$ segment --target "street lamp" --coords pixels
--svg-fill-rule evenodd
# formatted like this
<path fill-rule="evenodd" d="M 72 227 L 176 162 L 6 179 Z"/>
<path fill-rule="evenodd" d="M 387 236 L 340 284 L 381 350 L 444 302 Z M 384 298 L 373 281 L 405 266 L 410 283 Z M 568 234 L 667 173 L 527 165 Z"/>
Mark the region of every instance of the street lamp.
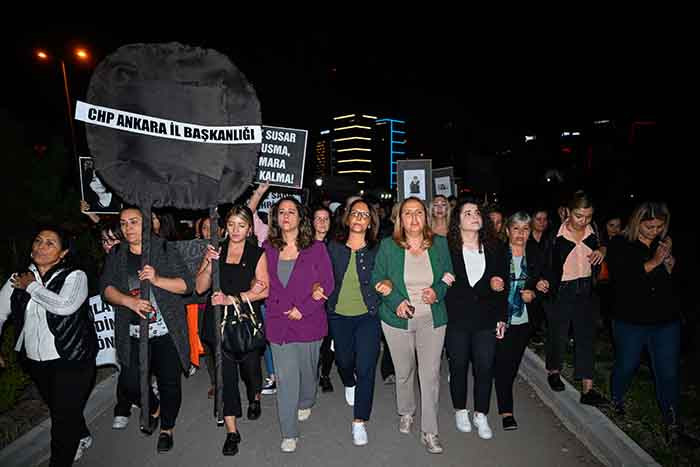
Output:
<path fill-rule="evenodd" d="M 74 155 L 77 164 L 79 161 L 77 151 L 72 109 L 66 70 L 65 61 L 62 57 L 52 57 L 54 58 L 60 61 L 64 85 L 64 90 L 68 115 L 68 119 L 71 133 L 71 141 Z M 82 48 L 74 49 L 74 54 L 76 58 L 82 61 L 87 61 L 89 58 L 89 54 L 86 49 Z M 44 50 L 36 50 L 36 57 L 42 61 L 47 61 L 51 60 L 52 56 Z"/>

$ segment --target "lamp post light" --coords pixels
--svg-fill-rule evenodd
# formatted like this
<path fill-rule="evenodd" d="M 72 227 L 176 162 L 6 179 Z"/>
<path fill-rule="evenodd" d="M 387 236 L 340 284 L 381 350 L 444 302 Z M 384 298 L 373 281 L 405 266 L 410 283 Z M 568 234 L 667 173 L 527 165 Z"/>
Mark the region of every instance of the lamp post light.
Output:
<path fill-rule="evenodd" d="M 60 62 L 63 80 L 65 97 L 71 136 L 71 142 L 76 163 L 79 163 L 76 143 L 75 130 L 73 120 L 73 114 L 66 70 L 65 61 L 62 57 L 56 56 L 52 57 L 49 53 L 44 50 L 36 50 L 36 56 L 39 60 L 47 62 L 53 58 L 56 59 Z M 82 48 L 74 49 L 74 54 L 76 58 L 82 61 L 87 61 L 89 58 L 89 54 L 86 49 Z"/>

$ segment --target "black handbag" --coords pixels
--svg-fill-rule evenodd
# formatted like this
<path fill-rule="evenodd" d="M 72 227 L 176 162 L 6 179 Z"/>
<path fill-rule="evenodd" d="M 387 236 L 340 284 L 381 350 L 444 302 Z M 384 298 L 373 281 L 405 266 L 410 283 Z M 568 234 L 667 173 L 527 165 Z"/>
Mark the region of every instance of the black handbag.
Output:
<path fill-rule="evenodd" d="M 266 345 L 266 341 L 263 328 L 263 323 L 258 320 L 255 312 L 250 301 L 246 298 L 247 310 L 241 310 L 242 304 L 238 297 L 234 297 L 233 302 L 233 311 L 230 310 L 230 306 L 226 305 L 224 309 L 224 316 L 221 325 L 221 333 L 222 337 L 221 342 L 222 352 L 230 359 L 238 361 L 242 360 L 248 353 L 264 349 Z"/>

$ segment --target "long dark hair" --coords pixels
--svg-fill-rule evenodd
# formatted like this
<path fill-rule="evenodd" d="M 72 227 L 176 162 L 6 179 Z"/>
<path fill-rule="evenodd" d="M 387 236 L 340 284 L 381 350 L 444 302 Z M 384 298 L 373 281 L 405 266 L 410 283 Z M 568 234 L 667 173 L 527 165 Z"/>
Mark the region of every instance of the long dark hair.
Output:
<path fill-rule="evenodd" d="M 365 234 L 365 241 L 368 249 L 372 249 L 377 243 L 377 239 L 379 227 L 379 222 L 378 215 L 376 211 L 369 202 L 362 198 L 360 198 L 352 202 L 342 217 L 342 228 L 335 237 L 337 241 L 344 244 L 349 237 L 349 216 L 356 204 L 361 203 L 365 204 L 368 207 L 370 215 L 370 222 Z"/>
<path fill-rule="evenodd" d="M 461 219 L 461 211 L 466 204 L 475 204 L 479 209 L 482 222 L 482 228 L 478 231 L 479 249 L 480 253 L 485 249 L 490 252 L 496 245 L 498 240 L 495 236 L 495 230 L 489 216 L 484 214 L 484 208 L 478 199 L 472 196 L 466 196 L 460 200 L 452 213 L 448 233 L 448 243 L 449 247 L 452 252 L 461 252 L 463 244 L 460 225 Z"/>
<path fill-rule="evenodd" d="M 299 217 L 299 230 L 296 241 L 297 247 L 300 250 L 306 249 L 314 243 L 313 229 L 308 211 L 299 201 L 292 197 L 286 197 L 281 199 L 276 203 L 272 207 L 269 218 L 269 224 L 268 239 L 272 246 L 279 250 L 283 249 L 287 243 L 284 241 L 278 219 L 279 207 L 282 202 L 288 201 L 293 202 L 297 210 Z"/>
<path fill-rule="evenodd" d="M 160 227 L 159 232 L 157 235 L 161 238 L 168 241 L 173 241 L 178 240 L 178 234 L 174 217 L 171 213 L 158 210 L 152 210 L 152 214 L 156 216 L 160 223 Z"/>

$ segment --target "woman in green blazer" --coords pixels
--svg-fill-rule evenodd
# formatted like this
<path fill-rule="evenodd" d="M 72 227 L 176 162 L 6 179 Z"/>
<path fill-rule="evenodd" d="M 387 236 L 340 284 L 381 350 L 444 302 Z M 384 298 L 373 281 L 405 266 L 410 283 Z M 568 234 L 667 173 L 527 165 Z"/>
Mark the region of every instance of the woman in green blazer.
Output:
<path fill-rule="evenodd" d="M 437 412 L 438 408 L 440 359 L 444 341 L 447 317 L 444 300 L 452 275 L 452 266 L 445 237 L 434 235 L 427 222 L 427 209 L 421 200 L 411 197 L 402 202 L 392 238 L 383 239 L 376 257 L 372 279 L 378 291 L 383 295 L 379 311 L 383 329 L 396 371 L 397 406 L 400 417 L 399 429 L 400 433 L 410 433 L 416 406 L 414 388 L 417 365 L 421 392 L 421 441 L 431 453 L 439 453 L 443 450 L 438 438 Z"/>

